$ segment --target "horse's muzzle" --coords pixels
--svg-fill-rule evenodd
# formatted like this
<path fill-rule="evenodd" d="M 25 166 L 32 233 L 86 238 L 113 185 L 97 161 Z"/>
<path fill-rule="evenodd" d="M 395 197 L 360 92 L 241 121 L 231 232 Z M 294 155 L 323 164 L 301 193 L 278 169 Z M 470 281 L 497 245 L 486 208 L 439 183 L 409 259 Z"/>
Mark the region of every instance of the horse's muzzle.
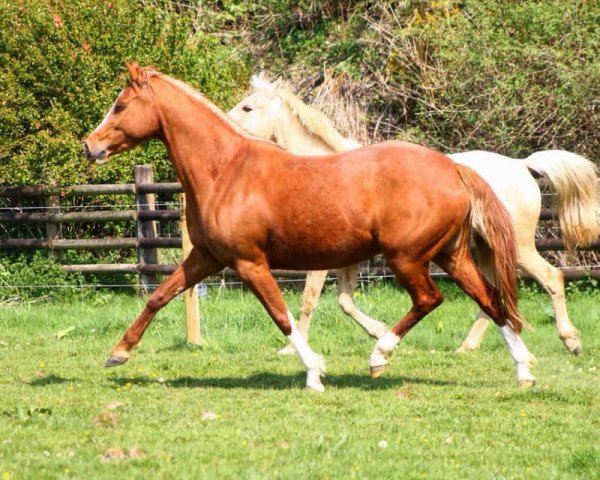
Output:
<path fill-rule="evenodd" d="M 103 163 L 106 159 L 107 154 L 106 150 L 97 151 L 97 152 L 90 150 L 88 144 L 84 140 L 83 145 L 83 150 L 86 157 L 90 162 Z"/>

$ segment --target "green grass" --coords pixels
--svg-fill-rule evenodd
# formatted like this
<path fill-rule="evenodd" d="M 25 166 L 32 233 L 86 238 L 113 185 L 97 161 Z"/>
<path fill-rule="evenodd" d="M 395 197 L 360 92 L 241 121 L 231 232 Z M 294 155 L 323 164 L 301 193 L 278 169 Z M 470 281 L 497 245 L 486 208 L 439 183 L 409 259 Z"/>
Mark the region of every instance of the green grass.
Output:
<path fill-rule="evenodd" d="M 446 302 L 413 330 L 401 344 L 384 376 L 374 381 L 368 377 L 368 357 L 375 343 L 339 311 L 330 287 L 324 296 L 313 323 L 311 346 L 329 361 L 323 395 L 304 391 L 305 373 L 297 357 L 277 357 L 284 340 L 252 295 L 238 290 L 210 291 L 209 299 L 201 302 L 204 335 L 208 343 L 202 348 L 185 345 L 182 300 L 176 300 L 161 312 L 126 366 L 106 370 L 101 365 L 113 346 L 143 306 L 142 299 L 113 295 L 67 304 L 41 304 L 0 309 L 0 474 L 3 480 L 27 478 L 257 478 L 599 478 L 600 466 L 598 435 L 600 428 L 600 292 L 569 295 L 570 314 L 583 335 L 584 355 L 571 357 L 556 337 L 548 297 L 523 290 L 521 309 L 536 330 L 523 336 L 538 360 L 536 387 L 527 391 L 516 388 L 514 367 L 498 333 L 490 329 L 479 353 L 464 355 L 453 353 L 469 326 L 476 307 L 451 285 L 445 285 Z M 392 325 L 410 305 L 406 294 L 386 284 L 359 291 L 357 302 L 362 309 Z M 125 459 L 102 461 L 102 456 L 110 447 L 125 452 Z M 285 294 L 293 311 L 298 310 L 299 294 Z M 130 458 L 127 452 L 138 446 L 144 456 Z M 111 411 L 114 401 L 123 405 Z"/>

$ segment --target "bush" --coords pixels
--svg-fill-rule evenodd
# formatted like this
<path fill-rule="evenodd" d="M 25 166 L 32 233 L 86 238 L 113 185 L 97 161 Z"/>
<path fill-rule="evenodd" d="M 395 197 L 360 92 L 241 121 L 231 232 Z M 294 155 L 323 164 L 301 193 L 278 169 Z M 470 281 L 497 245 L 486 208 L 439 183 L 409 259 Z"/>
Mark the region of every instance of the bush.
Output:
<path fill-rule="evenodd" d="M 47 256 L 47 252 L 36 252 L 32 254 L 21 254 L 7 255 L 0 259 L 0 304 L 12 301 L 19 301 L 42 297 L 49 300 L 63 298 L 70 298 L 76 293 L 75 289 L 62 287 L 77 285 L 79 276 L 69 276 L 60 266 Z"/>
<path fill-rule="evenodd" d="M 130 181 L 133 163 L 154 163 L 156 180 L 174 180 L 174 175 L 162 147 L 151 144 L 144 149 L 127 154 L 101 168 L 91 168 L 81 154 L 81 140 L 98 124 L 125 83 L 124 60 L 133 58 L 141 64 L 155 65 L 164 72 L 188 80 L 224 108 L 230 105 L 230 96 L 248 81 L 247 58 L 235 47 L 202 27 L 200 9 L 175 10 L 170 2 L 147 2 L 145 8 L 141 3 L 122 0 L 90 2 L 83 0 L 56 1 L 50 0 L 0 0 L 0 184 L 47 184 L 104 183 Z"/>
<path fill-rule="evenodd" d="M 585 2 L 510 2 L 488 1 L 459 4 L 452 2 L 431 2 L 430 7 L 413 13 L 408 26 L 389 8 L 383 8 L 380 18 L 370 17 L 369 22 L 375 35 L 382 35 L 378 43 L 386 57 L 387 101 L 393 95 L 407 112 L 402 128 L 412 129 L 421 138 L 444 150 L 487 149 L 515 156 L 525 156 L 538 149 L 559 148 L 576 151 L 594 158 L 600 144 L 598 129 L 600 118 L 594 115 L 594 102 L 600 95 L 600 87 L 594 79 L 600 74 L 600 63 L 597 54 L 600 43 L 600 12 L 596 6 Z"/>
<path fill-rule="evenodd" d="M 532 151 L 551 148 L 571 150 L 595 159 L 600 146 L 600 118 L 598 111 L 600 64 L 600 11 L 595 3 L 575 0 L 542 2 L 466 1 L 391 1 L 324 2 L 269 0 L 255 9 L 255 21 L 263 28 L 248 30 L 257 62 L 289 77 L 308 96 L 324 78 L 344 77 L 346 85 L 344 89 L 359 98 L 367 114 L 373 139 L 401 138 L 423 143 L 447 151 L 486 149 L 513 156 L 529 155 Z"/>

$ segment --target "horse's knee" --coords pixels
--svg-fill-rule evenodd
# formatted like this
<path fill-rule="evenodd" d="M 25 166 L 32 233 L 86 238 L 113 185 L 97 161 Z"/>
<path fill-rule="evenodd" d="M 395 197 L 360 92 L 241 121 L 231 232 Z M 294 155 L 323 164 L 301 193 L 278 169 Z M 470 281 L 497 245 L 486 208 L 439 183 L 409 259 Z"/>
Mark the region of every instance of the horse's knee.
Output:
<path fill-rule="evenodd" d="M 146 306 L 146 307 L 149 311 L 154 312 L 158 310 L 164 306 L 164 301 L 161 295 L 161 297 L 154 298 L 154 296 L 147 301 Z"/>
<path fill-rule="evenodd" d="M 315 302 L 303 302 L 301 309 L 301 314 L 306 317 L 307 316 L 311 316 L 314 311 L 317 307 L 318 305 L 318 301 L 313 301 Z"/>
<path fill-rule="evenodd" d="M 149 311 L 154 312 L 161 309 L 163 307 L 170 301 L 172 297 L 160 292 L 161 291 L 157 290 L 151 296 L 147 302 L 146 307 Z M 181 288 L 177 290 L 176 295 L 180 294 L 184 290 Z"/>
<path fill-rule="evenodd" d="M 442 292 L 436 289 L 432 292 L 431 299 L 431 309 L 437 308 L 441 303 L 443 303 L 444 298 Z"/>

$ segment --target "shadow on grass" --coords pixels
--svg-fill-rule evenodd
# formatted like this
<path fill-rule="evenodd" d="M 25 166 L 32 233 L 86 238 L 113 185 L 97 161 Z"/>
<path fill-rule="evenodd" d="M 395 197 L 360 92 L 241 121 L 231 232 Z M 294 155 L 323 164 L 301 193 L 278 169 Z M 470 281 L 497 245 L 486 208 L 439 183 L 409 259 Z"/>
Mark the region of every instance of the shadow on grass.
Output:
<path fill-rule="evenodd" d="M 54 374 L 52 374 L 30 381 L 29 385 L 37 387 L 41 387 L 58 384 L 68 383 L 72 381 L 72 379 L 65 378 Z"/>
<path fill-rule="evenodd" d="M 304 388 L 306 375 L 302 373 L 291 375 L 285 375 L 269 373 L 259 373 L 246 377 L 206 377 L 200 378 L 187 376 L 160 380 L 150 378 L 146 376 L 130 377 L 115 377 L 108 379 L 117 385 L 122 386 L 133 383 L 140 385 L 150 385 L 160 383 L 172 388 L 209 388 L 232 389 L 266 389 L 285 390 L 300 386 Z M 405 384 L 423 384 L 439 386 L 459 386 L 461 382 L 405 377 L 382 377 L 375 380 L 366 375 L 343 374 L 345 375 L 327 375 L 324 379 L 324 386 L 332 388 L 356 388 L 364 390 L 384 390 L 401 387 Z"/>

